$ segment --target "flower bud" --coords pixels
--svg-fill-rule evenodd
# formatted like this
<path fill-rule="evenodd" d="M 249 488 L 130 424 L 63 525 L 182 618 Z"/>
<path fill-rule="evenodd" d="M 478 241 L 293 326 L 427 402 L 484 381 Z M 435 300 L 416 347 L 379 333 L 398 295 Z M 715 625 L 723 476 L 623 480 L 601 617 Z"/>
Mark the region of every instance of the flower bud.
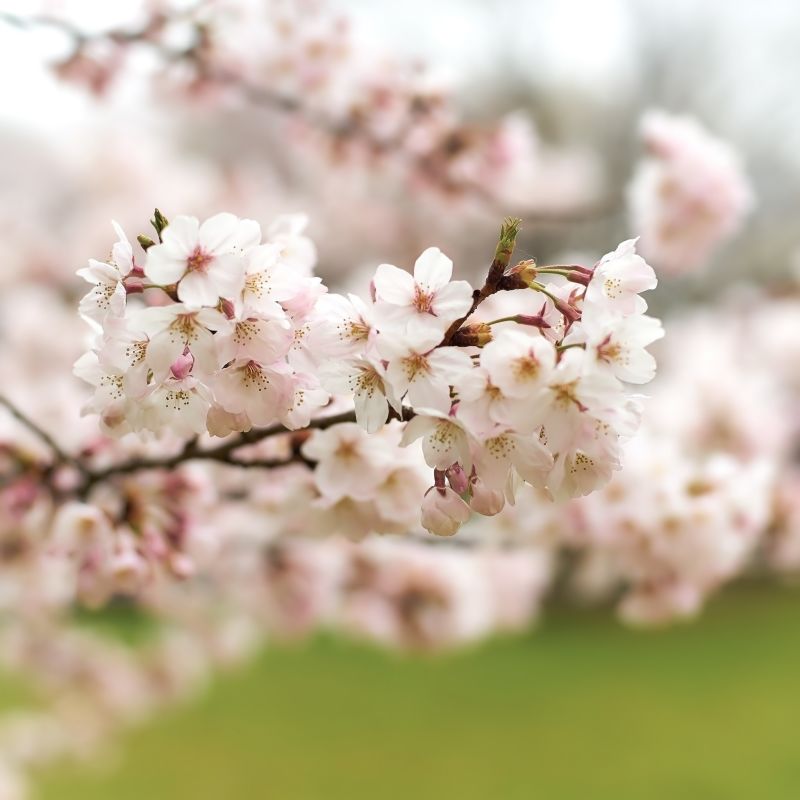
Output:
<path fill-rule="evenodd" d="M 221 298 L 219 305 L 219 310 L 225 315 L 228 320 L 233 319 L 236 315 L 235 307 L 231 300 L 226 298 Z"/>
<path fill-rule="evenodd" d="M 455 346 L 465 347 L 469 346 L 482 347 L 487 344 L 492 340 L 492 335 L 491 326 L 486 323 L 474 323 L 465 325 L 458 329 L 452 337 L 451 344 Z"/>
<path fill-rule="evenodd" d="M 459 463 L 455 463 L 446 470 L 446 477 L 451 487 L 456 493 L 460 495 L 465 493 L 469 486 L 469 480 L 467 475 Z"/>
<path fill-rule="evenodd" d="M 423 499 L 421 509 L 421 522 L 423 527 L 432 534 L 443 536 L 452 536 L 458 531 L 462 524 L 470 518 L 470 508 L 455 491 L 448 487 L 430 487 Z"/>
<path fill-rule="evenodd" d="M 142 293 L 144 290 L 144 280 L 138 276 L 130 275 L 123 279 L 123 286 L 127 295 Z"/>
<path fill-rule="evenodd" d="M 194 363 L 194 357 L 187 348 L 182 355 L 175 359 L 170 368 L 171 373 L 176 379 L 181 380 L 187 377 L 192 370 Z"/>
<path fill-rule="evenodd" d="M 154 211 L 154 217 L 150 221 L 157 234 L 160 242 L 162 233 L 169 224 L 168 220 L 157 207 Z"/>
<path fill-rule="evenodd" d="M 505 502 L 505 498 L 503 492 L 495 490 L 489 489 L 479 477 L 475 476 L 471 479 L 471 486 L 472 492 L 470 500 L 470 508 L 477 513 L 486 516 L 493 516 L 497 514 L 504 508 Z"/>

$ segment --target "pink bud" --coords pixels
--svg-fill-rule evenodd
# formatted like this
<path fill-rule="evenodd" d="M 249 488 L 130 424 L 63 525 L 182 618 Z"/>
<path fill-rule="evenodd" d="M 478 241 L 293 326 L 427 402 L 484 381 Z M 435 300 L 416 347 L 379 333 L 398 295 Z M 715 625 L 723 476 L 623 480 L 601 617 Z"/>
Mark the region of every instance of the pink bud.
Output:
<path fill-rule="evenodd" d="M 236 314 L 235 309 L 233 302 L 229 299 L 223 298 L 220 303 L 220 310 L 229 320 L 234 318 Z"/>
<path fill-rule="evenodd" d="M 187 377 L 192 370 L 194 363 L 194 358 L 190 351 L 187 348 L 182 355 L 177 358 L 173 363 L 170 368 L 171 373 L 176 379 L 181 380 Z"/>
<path fill-rule="evenodd" d="M 455 463 L 446 470 L 446 477 L 451 487 L 457 494 L 461 495 L 467 491 L 469 484 L 468 477 L 459 463 Z"/>
<path fill-rule="evenodd" d="M 472 494 L 470 501 L 470 508 L 477 513 L 486 516 L 493 516 L 497 514 L 504 508 L 505 502 L 504 494 L 500 491 L 489 489 L 479 477 L 475 476 L 471 479 Z"/>
<path fill-rule="evenodd" d="M 127 294 L 136 294 L 144 292 L 144 281 L 142 277 L 134 276 L 132 273 L 123 280 L 123 286 Z"/>
<path fill-rule="evenodd" d="M 421 509 L 421 522 L 424 528 L 433 534 L 441 536 L 451 536 L 455 534 L 464 522 L 470 518 L 470 508 L 450 487 L 443 488 L 431 487 L 423 499 Z"/>

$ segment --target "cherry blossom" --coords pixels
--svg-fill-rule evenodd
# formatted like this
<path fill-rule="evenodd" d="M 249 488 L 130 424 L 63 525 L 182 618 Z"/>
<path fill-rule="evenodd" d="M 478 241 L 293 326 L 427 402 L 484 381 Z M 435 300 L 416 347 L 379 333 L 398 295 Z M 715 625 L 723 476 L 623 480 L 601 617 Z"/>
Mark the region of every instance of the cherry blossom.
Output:
<path fill-rule="evenodd" d="M 112 223 L 119 240 L 112 246 L 111 257 L 108 263 L 90 259 L 88 267 L 78 270 L 77 274 L 95 287 L 80 301 L 79 312 L 87 322 L 101 329 L 108 316 L 117 317 L 122 315 L 125 309 L 126 291 L 122 279 L 135 268 L 132 246 L 117 222 Z"/>
<path fill-rule="evenodd" d="M 606 308 L 610 311 L 624 315 L 644 312 L 647 307 L 646 301 L 638 295 L 642 292 L 656 288 L 657 280 L 654 271 L 641 256 L 636 253 L 636 240 L 632 239 L 621 243 L 615 251 L 604 256 L 595 267 L 592 278 L 587 287 L 585 301 L 587 309 L 594 307 Z"/>
<path fill-rule="evenodd" d="M 462 349 L 454 347 L 436 347 L 441 341 L 441 335 L 436 329 L 410 328 L 403 339 L 388 335 L 379 336 L 377 343 L 378 351 L 387 361 L 386 377 L 395 395 L 401 399 L 407 395 L 409 403 L 414 407 L 431 408 L 447 414 L 451 407 L 450 387 L 473 368 L 469 357 Z"/>
<path fill-rule="evenodd" d="M 466 281 L 451 281 L 453 262 L 437 248 L 431 247 L 424 251 L 415 263 L 413 276 L 393 265 L 383 264 L 377 268 L 374 279 L 376 298 L 384 305 L 380 310 L 380 319 L 390 324 L 415 330 L 444 333 L 448 325 L 468 312 L 472 301 L 472 289 Z"/>
<path fill-rule="evenodd" d="M 159 285 L 177 284 L 177 297 L 189 307 L 216 306 L 220 298 L 234 295 L 242 290 L 245 268 L 243 254 L 260 240 L 260 227 L 252 220 L 240 220 L 230 213 L 221 213 L 200 224 L 195 217 L 177 216 L 162 233 L 162 243 L 149 248 L 144 272 L 149 279 Z"/>
<path fill-rule="evenodd" d="M 634 229 L 642 233 L 641 248 L 659 269 L 676 274 L 692 271 L 706 264 L 720 246 L 740 229 L 753 204 L 753 197 L 740 157 L 731 145 L 714 136 L 696 119 L 655 110 L 644 113 L 640 123 L 641 138 L 645 148 L 645 154 L 634 175 L 628 190 L 629 209 Z"/>

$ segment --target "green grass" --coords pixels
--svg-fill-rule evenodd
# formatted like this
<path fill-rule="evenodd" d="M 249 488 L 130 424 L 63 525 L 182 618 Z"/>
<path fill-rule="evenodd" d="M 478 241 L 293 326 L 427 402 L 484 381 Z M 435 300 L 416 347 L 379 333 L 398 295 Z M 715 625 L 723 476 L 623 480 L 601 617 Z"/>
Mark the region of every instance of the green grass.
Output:
<path fill-rule="evenodd" d="M 116 770 L 100 774 L 71 767 L 45 777 L 42 800 L 218 800 L 222 798 L 275 798 L 279 800 L 450 800 L 541 798 L 545 800 L 716 800 L 794 798 L 800 797 L 800 593 L 754 586 L 737 589 L 716 601 L 698 623 L 659 632 L 630 632 L 600 612 L 574 611 L 550 614 L 540 630 L 524 638 L 495 642 L 476 650 L 433 660 L 401 658 L 339 642 L 320 640 L 306 648 L 271 650 L 245 673 L 224 678 L 198 705 L 178 711 L 129 736 L 123 762 Z"/>

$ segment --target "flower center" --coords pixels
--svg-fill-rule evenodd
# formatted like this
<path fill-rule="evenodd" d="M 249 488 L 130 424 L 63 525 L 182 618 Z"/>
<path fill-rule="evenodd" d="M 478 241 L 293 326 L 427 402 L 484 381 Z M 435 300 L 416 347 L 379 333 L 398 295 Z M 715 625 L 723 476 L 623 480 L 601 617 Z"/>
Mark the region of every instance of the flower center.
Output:
<path fill-rule="evenodd" d="M 580 411 L 585 412 L 588 408 L 578 400 L 576 392 L 578 380 L 572 382 L 563 384 L 558 384 L 552 387 L 555 397 L 555 403 L 564 409 L 568 408 L 571 404 L 575 404 Z"/>
<path fill-rule="evenodd" d="M 427 357 L 421 354 L 413 353 L 403 359 L 403 364 L 408 381 L 412 381 L 420 374 L 426 374 L 430 372 Z"/>
<path fill-rule="evenodd" d="M 434 297 L 433 294 L 426 293 L 419 285 L 415 285 L 415 294 L 413 304 L 417 311 L 421 313 L 426 313 L 433 314 L 432 305 Z"/>
<path fill-rule="evenodd" d="M 206 273 L 213 259 L 212 255 L 206 252 L 198 245 L 189 256 L 187 260 L 187 270 L 190 272 Z"/>
<path fill-rule="evenodd" d="M 540 370 L 540 362 L 531 354 L 515 359 L 513 363 L 513 371 L 516 379 L 521 382 L 537 380 Z"/>
<path fill-rule="evenodd" d="M 623 352 L 621 345 L 613 341 L 610 333 L 597 347 L 597 358 L 610 364 L 611 363 L 622 360 Z"/>

